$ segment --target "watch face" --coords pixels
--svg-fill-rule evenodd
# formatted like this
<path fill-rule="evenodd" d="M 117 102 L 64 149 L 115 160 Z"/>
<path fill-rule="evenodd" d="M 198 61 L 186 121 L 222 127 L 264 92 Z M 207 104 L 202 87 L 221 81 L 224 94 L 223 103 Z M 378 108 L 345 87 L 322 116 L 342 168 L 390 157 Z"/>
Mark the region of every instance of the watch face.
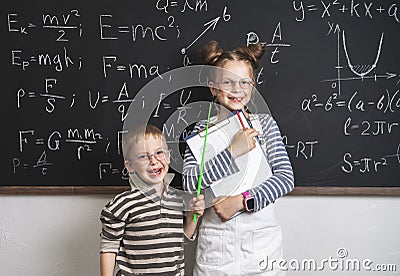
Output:
<path fill-rule="evenodd" d="M 254 210 L 254 198 L 251 198 L 246 200 L 246 205 L 248 210 Z"/>

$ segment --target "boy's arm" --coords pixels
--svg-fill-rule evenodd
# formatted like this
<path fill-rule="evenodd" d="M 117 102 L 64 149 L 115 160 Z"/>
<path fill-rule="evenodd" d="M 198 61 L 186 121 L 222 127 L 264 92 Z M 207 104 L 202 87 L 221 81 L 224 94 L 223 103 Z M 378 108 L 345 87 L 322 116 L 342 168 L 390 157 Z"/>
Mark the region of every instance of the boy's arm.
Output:
<path fill-rule="evenodd" d="M 114 253 L 101 253 L 100 256 L 100 270 L 101 276 L 113 276 L 114 274 L 115 264 L 116 254 Z"/>
<path fill-rule="evenodd" d="M 195 223 L 193 220 L 194 214 L 194 212 L 190 211 L 185 213 L 187 214 L 184 226 L 184 233 L 187 239 L 188 238 L 190 240 L 194 240 L 196 231 L 197 223 L 198 219 Z"/>
<path fill-rule="evenodd" d="M 116 217 L 112 211 L 110 211 L 114 209 L 110 205 L 106 205 L 101 211 L 100 220 L 102 224 L 102 230 L 100 234 L 101 241 L 100 242 L 100 268 L 101 276 L 113 276 L 115 267 L 116 257 L 120 247 L 120 243 L 122 239 L 125 228 L 126 223 L 122 218 Z"/>
<path fill-rule="evenodd" d="M 195 223 L 193 220 L 195 212 L 196 213 L 198 217 L 202 216 L 204 212 L 205 204 L 204 197 L 201 193 L 198 197 L 194 197 L 190 202 L 190 211 L 186 211 L 186 219 L 184 225 L 184 233 L 186 237 L 190 240 L 194 240 L 197 226 L 198 219 L 197 219 Z"/>

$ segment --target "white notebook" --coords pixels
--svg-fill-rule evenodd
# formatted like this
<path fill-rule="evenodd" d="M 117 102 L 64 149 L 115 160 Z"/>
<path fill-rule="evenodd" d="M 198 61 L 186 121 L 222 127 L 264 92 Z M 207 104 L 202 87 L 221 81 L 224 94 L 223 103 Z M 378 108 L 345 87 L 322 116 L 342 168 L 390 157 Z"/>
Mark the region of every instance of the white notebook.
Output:
<path fill-rule="evenodd" d="M 210 187 L 215 197 L 225 195 L 236 195 L 258 185 L 272 175 L 271 169 L 266 156 L 258 140 L 254 149 L 247 153 L 235 159 L 235 162 L 239 168 L 239 172 L 232 174 L 212 183 Z M 234 136 L 242 127 L 241 123 L 238 116 L 240 116 L 245 127 L 250 129 L 250 125 L 241 111 L 238 114 L 234 113 L 227 118 L 214 124 L 210 122 L 208 133 L 205 156 L 205 161 L 209 160 L 229 146 Z M 205 129 L 197 133 L 194 133 L 185 139 L 195 158 L 199 165 L 201 161 L 204 142 Z M 253 124 L 256 130 L 260 131 L 260 125 L 256 117 L 252 124 Z"/>

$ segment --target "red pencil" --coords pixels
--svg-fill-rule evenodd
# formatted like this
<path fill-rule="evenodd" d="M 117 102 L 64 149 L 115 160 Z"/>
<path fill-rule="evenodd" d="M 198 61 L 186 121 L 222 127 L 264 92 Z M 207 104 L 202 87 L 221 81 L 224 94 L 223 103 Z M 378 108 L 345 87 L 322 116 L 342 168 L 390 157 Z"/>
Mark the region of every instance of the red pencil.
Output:
<path fill-rule="evenodd" d="M 239 119 L 241 125 L 244 131 L 245 129 L 246 131 L 246 127 L 245 127 L 239 112 L 237 109 L 236 113 Z"/>

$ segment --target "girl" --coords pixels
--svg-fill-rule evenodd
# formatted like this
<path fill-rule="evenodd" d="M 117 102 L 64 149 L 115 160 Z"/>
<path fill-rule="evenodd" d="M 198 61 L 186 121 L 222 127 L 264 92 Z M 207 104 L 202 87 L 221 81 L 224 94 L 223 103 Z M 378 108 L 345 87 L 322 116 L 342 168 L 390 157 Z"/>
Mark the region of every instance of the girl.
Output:
<path fill-rule="evenodd" d="M 263 183 L 258 183 L 248 190 L 240 194 L 225 196 L 216 200 L 213 208 L 207 209 L 203 216 L 199 231 L 199 236 L 194 267 L 194 275 L 255 275 L 259 274 L 276 275 L 283 275 L 273 260 L 278 260 L 282 258 L 282 235 L 280 226 L 274 216 L 274 200 L 292 191 L 294 184 L 293 171 L 276 122 L 269 114 L 250 114 L 246 110 L 254 92 L 255 72 L 259 61 L 265 50 L 264 46 L 256 44 L 229 51 L 222 50 L 216 41 L 210 41 L 201 52 L 204 64 L 220 67 L 209 86 L 212 94 L 222 107 L 219 109 L 218 120 L 226 117 L 228 112 L 242 110 L 251 125 L 260 127 L 238 131 L 231 143 L 227 148 L 208 161 L 204 165 L 202 188 L 207 188 L 215 181 L 235 172 L 235 159 L 255 148 L 255 136 L 266 142 L 261 145 L 267 156 L 273 175 L 264 179 Z M 183 174 L 185 190 L 196 191 L 199 166 L 188 146 L 185 152 Z M 194 131 L 205 128 L 206 122 L 202 121 L 195 126 Z M 238 216 L 232 216 L 240 211 L 245 211 Z"/>

